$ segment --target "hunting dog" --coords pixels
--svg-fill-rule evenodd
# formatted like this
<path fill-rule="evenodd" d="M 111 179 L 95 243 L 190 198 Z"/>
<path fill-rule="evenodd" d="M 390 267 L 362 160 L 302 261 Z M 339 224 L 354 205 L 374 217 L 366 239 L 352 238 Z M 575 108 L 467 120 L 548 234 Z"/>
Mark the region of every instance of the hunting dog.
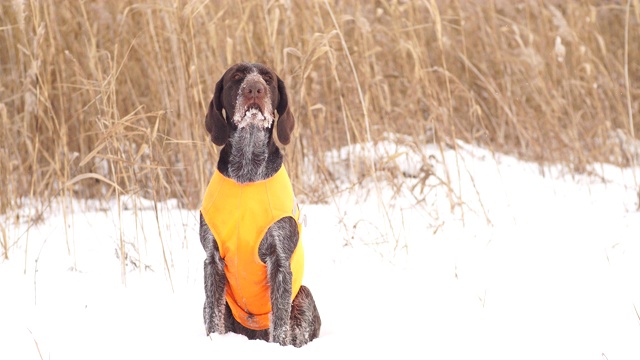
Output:
<path fill-rule="evenodd" d="M 283 164 L 283 155 L 274 138 L 274 126 L 281 145 L 289 144 L 295 121 L 289 108 L 285 84 L 271 69 L 261 64 L 240 63 L 229 68 L 217 83 L 205 119 L 205 125 L 213 143 L 222 147 L 215 172 L 207 188 L 200 214 L 200 241 L 206 253 L 204 268 L 205 300 L 203 314 L 207 334 L 233 332 L 255 339 L 300 347 L 318 337 L 321 324 L 320 316 L 310 290 L 301 284 L 304 261 L 300 237 L 302 228 L 291 184 Z"/>

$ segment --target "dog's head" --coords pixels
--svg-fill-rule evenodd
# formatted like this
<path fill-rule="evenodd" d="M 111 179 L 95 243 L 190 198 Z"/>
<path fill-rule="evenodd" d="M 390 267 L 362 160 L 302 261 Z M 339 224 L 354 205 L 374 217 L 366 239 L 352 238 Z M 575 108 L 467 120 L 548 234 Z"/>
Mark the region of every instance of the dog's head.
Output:
<path fill-rule="evenodd" d="M 229 139 L 231 132 L 247 126 L 257 126 L 267 130 L 272 134 L 276 110 L 278 114 L 276 128 L 278 140 L 284 145 L 289 144 L 291 134 L 295 124 L 294 118 L 288 106 L 288 100 L 284 82 L 269 68 L 261 64 L 240 63 L 234 65 L 228 69 L 216 84 L 214 95 L 210 103 L 205 120 L 205 125 L 213 143 L 219 146 L 225 145 Z"/>

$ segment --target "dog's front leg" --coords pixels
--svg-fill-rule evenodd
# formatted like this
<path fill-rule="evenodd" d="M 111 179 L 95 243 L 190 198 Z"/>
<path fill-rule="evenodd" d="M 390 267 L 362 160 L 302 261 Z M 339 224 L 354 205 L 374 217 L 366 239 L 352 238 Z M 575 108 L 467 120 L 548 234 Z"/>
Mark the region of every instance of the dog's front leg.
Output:
<path fill-rule="evenodd" d="M 226 279 L 224 271 L 224 261 L 220 256 L 218 244 L 201 214 L 200 219 L 200 240 L 206 254 L 206 258 L 204 264 L 205 300 L 203 312 L 206 334 L 208 335 L 214 332 L 221 334 L 226 333 L 225 320 L 226 301 L 225 297 Z"/>
<path fill-rule="evenodd" d="M 282 345 L 289 345 L 290 341 L 290 322 L 292 287 L 292 273 L 290 265 L 290 260 L 298 241 L 298 234 L 297 225 L 294 219 L 288 217 L 280 220 L 275 223 L 270 227 L 262 241 L 259 248 L 259 253 L 260 259 L 267 265 L 267 275 L 270 287 L 270 297 L 272 310 L 270 320 L 270 342 L 276 342 Z"/>

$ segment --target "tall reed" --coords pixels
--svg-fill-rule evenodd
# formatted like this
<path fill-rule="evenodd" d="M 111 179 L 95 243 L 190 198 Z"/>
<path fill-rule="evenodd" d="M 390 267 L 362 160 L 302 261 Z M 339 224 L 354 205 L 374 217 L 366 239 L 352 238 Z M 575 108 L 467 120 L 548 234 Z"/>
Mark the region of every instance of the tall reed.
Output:
<path fill-rule="evenodd" d="M 373 1 L 168 1 L 2 1 L 0 14 L 0 214 L 20 206 L 27 197 L 43 205 L 53 198 L 107 198 L 136 195 L 155 200 L 177 198 L 184 207 L 197 208 L 218 152 L 209 141 L 202 122 L 215 82 L 227 67 L 238 61 L 266 62 L 284 78 L 298 123 L 295 142 L 287 151 L 298 194 L 316 202 L 330 194 L 334 175 L 323 165 L 322 153 L 350 143 L 379 140 L 386 131 L 413 135 L 416 142 L 432 141 L 442 146 L 455 146 L 454 137 L 542 163 L 561 162 L 573 171 L 585 171 L 594 160 L 630 166 L 636 157 L 622 144 L 636 137 L 640 122 L 640 14 L 638 1 L 518 1 Z M 315 177 L 304 176 L 303 160 L 310 160 Z M 435 137 L 420 136 L 433 130 Z"/>

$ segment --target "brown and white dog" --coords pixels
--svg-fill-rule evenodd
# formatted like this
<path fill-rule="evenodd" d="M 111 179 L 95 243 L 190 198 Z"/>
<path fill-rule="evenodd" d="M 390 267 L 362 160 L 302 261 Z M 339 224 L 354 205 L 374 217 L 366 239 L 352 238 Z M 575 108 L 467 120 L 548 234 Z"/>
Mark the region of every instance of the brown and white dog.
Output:
<path fill-rule="evenodd" d="M 214 144 L 222 147 L 217 165 L 217 169 L 207 190 L 200 215 L 200 241 L 206 253 L 204 265 L 205 300 L 204 307 L 204 321 L 207 334 L 233 332 L 255 339 L 299 347 L 318 337 L 322 323 L 310 289 L 301 285 L 303 260 L 300 232 L 299 214 L 289 179 L 283 164 L 283 156 L 274 139 L 274 126 L 281 145 L 288 145 L 294 126 L 294 118 L 288 107 L 288 100 L 284 82 L 269 68 L 261 64 L 241 63 L 229 68 L 218 82 L 205 119 L 206 128 Z M 257 204 L 264 197 L 266 204 Z"/>

